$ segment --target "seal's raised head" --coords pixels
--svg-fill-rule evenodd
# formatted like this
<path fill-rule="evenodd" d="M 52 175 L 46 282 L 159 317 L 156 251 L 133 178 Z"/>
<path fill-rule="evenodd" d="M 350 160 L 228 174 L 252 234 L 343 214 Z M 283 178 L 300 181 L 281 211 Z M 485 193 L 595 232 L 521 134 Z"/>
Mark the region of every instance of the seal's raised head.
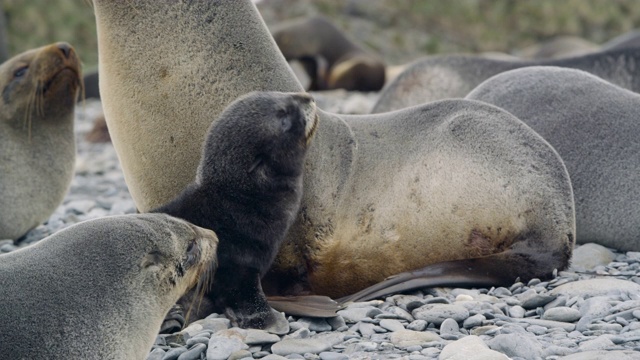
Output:
<path fill-rule="evenodd" d="M 234 180 L 260 187 L 265 182 L 255 182 L 254 178 L 259 177 L 271 178 L 279 176 L 301 177 L 306 150 L 317 127 L 317 118 L 315 102 L 309 94 L 302 93 L 255 92 L 239 99 L 230 105 L 213 125 L 209 132 L 204 149 L 205 153 L 201 162 L 198 173 L 200 179 L 216 179 L 216 182 L 223 183 Z M 242 169 L 245 171 L 228 171 L 232 163 L 234 169 Z M 229 139 L 236 139 L 231 143 Z M 240 139 L 238 134 L 243 134 Z"/>
<path fill-rule="evenodd" d="M 80 69 L 80 62 L 73 48 L 68 43 L 60 42 L 22 53 L 0 65 L 0 88 L 2 92 L 3 116 L 7 119 L 18 119 L 15 114 L 23 114 L 33 117 L 43 117 L 50 119 L 50 114 L 57 114 L 59 118 L 61 114 L 72 113 L 77 99 L 78 90 L 81 86 Z"/>

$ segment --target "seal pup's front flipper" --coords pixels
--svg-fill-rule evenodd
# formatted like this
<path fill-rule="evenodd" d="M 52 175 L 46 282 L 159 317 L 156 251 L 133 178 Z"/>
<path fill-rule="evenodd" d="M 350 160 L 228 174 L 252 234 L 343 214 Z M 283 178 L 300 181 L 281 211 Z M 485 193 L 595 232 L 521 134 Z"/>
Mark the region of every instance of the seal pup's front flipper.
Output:
<path fill-rule="evenodd" d="M 547 252 L 536 253 L 532 251 L 520 252 L 509 250 L 483 257 L 443 262 L 430 265 L 413 271 L 401 273 L 390 277 L 378 283 L 351 295 L 338 299 L 339 304 L 345 304 L 351 302 L 365 301 L 389 295 L 421 288 L 441 286 L 503 286 L 512 284 L 519 277 L 525 280 L 533 278 L 550 278 L 553 269 L 548 266 L 553 264 L 556 257 L 566 256 L 566 254 Z M 515 270 L 507 272 L 506 269 Z"/>
<path fill-rule="evenodd" d="M 336 301 L 327 296 L 313 295 L 308 295 L 306 296 L 273 296 L 267 297 L 270 306 L 277 311 L 283 312 L 288 315 L 298 316 L 328 318 L 337 316 L 336 312 L 343 308 Z"/>

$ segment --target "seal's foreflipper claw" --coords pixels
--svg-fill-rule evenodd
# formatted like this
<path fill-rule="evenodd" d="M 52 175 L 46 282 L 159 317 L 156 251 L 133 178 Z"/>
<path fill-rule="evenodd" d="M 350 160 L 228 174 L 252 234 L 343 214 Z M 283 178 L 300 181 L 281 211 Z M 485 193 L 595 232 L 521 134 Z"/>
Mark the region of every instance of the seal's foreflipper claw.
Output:
<path fill-rule="evenodd" d="M 325 296 L 313 295 L 307 296 L 295 296 L 279 297 L 281 296 L 268 297 L 269 305 L 276 310 L 283 312 L 289 315 L 298 316 L 328 318 L 337 316 L 336 312 L 342 308 L 335 300 Z"/>
<path fill-rule="evenodd" d="M 184 326 L 186 322 L 184 316 L 184 312 L 183 308 L 179 304 L 175 304 L 169 311 L 164 320 L 161 327 L 160 332 L 162 334 L 172 334 L 181 330 Z"/>

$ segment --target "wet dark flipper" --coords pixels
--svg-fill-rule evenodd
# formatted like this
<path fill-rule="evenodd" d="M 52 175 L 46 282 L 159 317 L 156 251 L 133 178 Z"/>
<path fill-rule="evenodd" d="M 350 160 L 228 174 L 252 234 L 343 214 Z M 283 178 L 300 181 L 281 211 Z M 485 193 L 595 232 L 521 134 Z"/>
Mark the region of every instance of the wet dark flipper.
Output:
<path fill-rule="evenodd" d="M 534 278 L 549 278 L 555 268 L 561 270 L 567 267 L 571 251 L 552 252 L 520 251 L 507 250 L 503 252 L 479 258 L 468 259 L 438 263 L 420 269 L 391 276 L 381 282 L 348 296 L 338 299 L 339 304 L 345 304 L 349 302 L 365 301 L 390 295 L 422 288 L 439 286 L 482 287 L 511 285 L 518 277 L 525 281 Z"/>
<path fill-rule="evenodd" d="M 336 301 L 326 296 L 312 295 L 306 296 L 291 296 L 283 297 L 277 296 L 267 297 L 270 306 L 276 310 L 288 314 L 286 315 L 327 318 L 337 316 L 336 312 L 342 308 Z"/>
<path fill-rule="evenodd" d="M 163 322 L 159 334 L 172 334 L 181 330 L 185 324 L 184 311 L 181 305 L 176 304 L 172 306 L 169 312 L 166 316 Z"/>

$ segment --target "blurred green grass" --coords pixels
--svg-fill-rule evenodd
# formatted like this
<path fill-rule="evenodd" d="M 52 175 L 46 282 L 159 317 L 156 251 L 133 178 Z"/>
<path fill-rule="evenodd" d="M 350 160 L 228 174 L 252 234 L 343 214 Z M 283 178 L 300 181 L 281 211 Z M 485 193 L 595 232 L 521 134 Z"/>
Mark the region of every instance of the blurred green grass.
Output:
<path fill-rule="evenodd" d="M 635 0 L 351 0 L 266 0 L 258 6 L 265 15 L 266 23 L 275 23 L 286 18 L 317 13 L 322 13 L 332 18 L 354 38 L 386 56 L 397 55 L 396 62 L 408 61 L 417 56 L 441 52 L 470 52 L 493 51 L 511 52 L 557 35 L 576 35 L 597 43 L 602 43 L 615 36 L 635 28 L 640 22 L 640 2 Z M 2 6 L 6 16 L 9 53 L 13 55 L 23 51 L 57 41 L 67 41 L 75 46 L 87 70 L 97 66 L 97 43 L 93 10 L 87 0 L 2 0 Z M 374 31 L 358 31 L 352 24 L 359 21 L 367 22 Z M 381 32 L 389 32 L 389 37 L 381 37 Z"/>

